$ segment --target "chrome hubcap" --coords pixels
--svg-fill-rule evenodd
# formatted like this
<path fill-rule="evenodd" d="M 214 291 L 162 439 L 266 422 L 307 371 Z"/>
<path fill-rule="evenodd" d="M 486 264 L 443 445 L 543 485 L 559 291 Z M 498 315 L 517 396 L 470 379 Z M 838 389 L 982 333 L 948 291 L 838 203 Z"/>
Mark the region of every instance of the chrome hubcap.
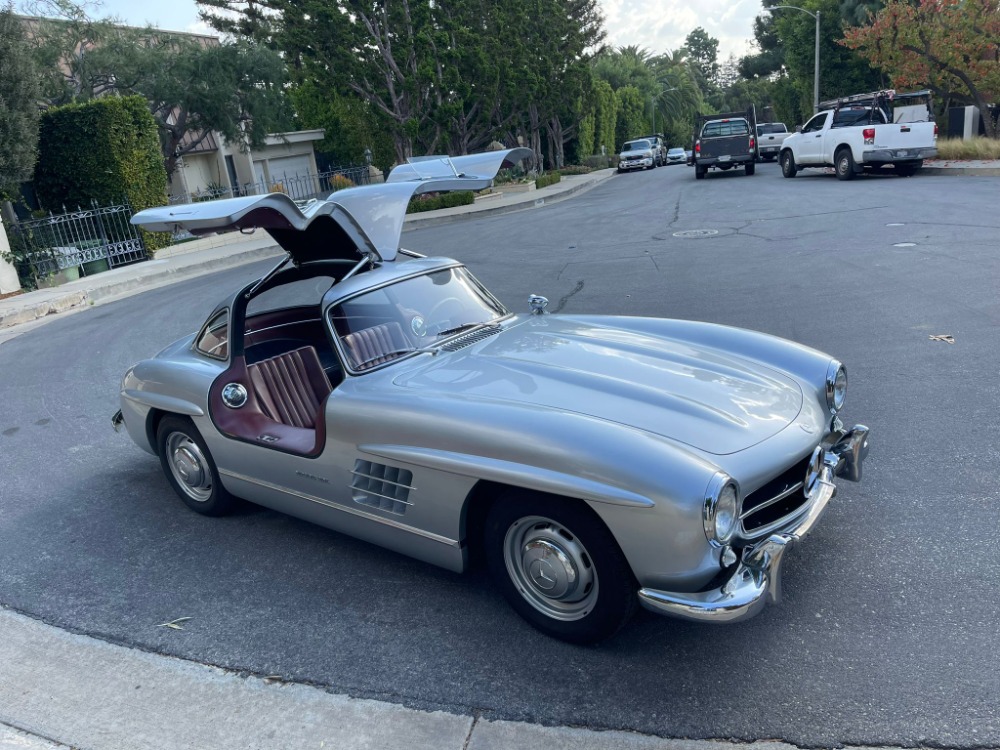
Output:
<path fill-rule="evenodd" d="M 537 610 L 552 618 L 565 621 L 578 620 L 590 613 L 598 596 L 597 574 L 590 557 L 582 543 L 565 527 L 550 519 L 532 516 L 520 519 L 510 526 L 504 539 L 504 558 L 508 573 L 522 597 Z"/>
<path fill-rule="evenodd" d="M 179 432 L 173 432 L 166 438 L 165 449 L 167 461 L 173 476 L 186 495 L 198 502 L 205 502 L 210 499 L 212 492 L 211 471 L 206 458 L 197 444 L 186 434 Z"/>

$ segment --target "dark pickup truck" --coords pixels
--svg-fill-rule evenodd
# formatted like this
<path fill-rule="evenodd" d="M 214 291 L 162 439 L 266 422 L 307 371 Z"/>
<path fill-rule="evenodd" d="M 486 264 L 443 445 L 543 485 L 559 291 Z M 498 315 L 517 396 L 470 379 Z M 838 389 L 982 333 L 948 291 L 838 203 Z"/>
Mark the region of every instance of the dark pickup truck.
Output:
<path fill-rule="evenodd" d="M 698 116 L 695 121 L 694 144 L 691 161 L 695 168 L 696 179 L 703 179 L 710 168 L 726 170 L 743 166 L 746 175 L 754 175 L 757 157 L 756 122 L 754 109 L 751 105 L 745 112 L 724 113 Z"/>

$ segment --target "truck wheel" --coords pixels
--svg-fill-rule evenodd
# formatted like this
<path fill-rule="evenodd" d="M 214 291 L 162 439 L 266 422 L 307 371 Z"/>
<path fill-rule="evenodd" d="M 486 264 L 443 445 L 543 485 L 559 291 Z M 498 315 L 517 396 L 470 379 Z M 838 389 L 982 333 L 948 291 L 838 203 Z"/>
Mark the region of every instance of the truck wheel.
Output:
<path fill-rule="evenodd" d="M 745 175 L 750 176 L 754 175 L 755 171 L 755 162 L 750 162 L 745 165 Z"/>
<path fill-rule="evenodd" d="M 791 178 L 795 177 L 798 170 L 792 153 L 789 149 L 781 153 L 780 160 L 782 173 L 785 178 Z"/>
<path fill-rule="evenodd" d="M 853 180 L 855 176 L 855 164 L 851 150 L 845 147 L 838 150 L 835 157 L 836 173 L 838 180 L 845 181 Z"/>
<path fill-rule="evenodd" d="M 703 167 L 696 165 L 695 168 L 696 170 L 695 175 L 696 179 L 704 179 L 707 169 Z"/>

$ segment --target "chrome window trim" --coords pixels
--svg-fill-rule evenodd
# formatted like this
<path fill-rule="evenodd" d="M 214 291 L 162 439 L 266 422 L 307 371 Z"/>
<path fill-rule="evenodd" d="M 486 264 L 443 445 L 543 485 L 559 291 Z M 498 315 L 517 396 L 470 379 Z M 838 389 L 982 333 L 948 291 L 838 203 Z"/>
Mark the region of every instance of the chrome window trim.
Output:
<path fill-rule="evenodd" d="M 211 327 L 212 322 L 224 315 L 226 316 L 226 335 L 225 344 L 229 350 L 232 339 L 232 332 L 231 328 L 232 320 L 231 308 L 227 306 L 216 314 L 209 317 L 199 330 L 194 339 L 191 346 L 192 350 L 197 353 L 217 361 L 228 362 L 229 356 L 224 357 L 201 348 L 199 343 L 204 335 Z"/>

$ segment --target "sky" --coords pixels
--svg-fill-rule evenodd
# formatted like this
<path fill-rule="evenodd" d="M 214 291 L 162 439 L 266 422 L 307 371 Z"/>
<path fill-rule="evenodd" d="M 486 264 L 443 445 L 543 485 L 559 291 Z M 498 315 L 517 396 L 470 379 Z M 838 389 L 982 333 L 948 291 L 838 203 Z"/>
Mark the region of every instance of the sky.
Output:
<path fill-rule="evenodd" d="M 654 54 L 672 51 L 683 45 L 685 36 L 699 25 L 712 37 L 719 39 L 719 63 L 724 62 L 732 53 L 739 57 L 748 53 L 753 19 L 760 11 L 760 0 L 600 0 L 605 17 L 609 44 L 615 47 L 635 45 L 645 48 Z M 170 30 L 212 33 L 208 27 L 200 22 L 194 0 L 103 0 L 98 8 L 92 9 L 91 14 L 96 16 L 117 15 L 130 25 L 151 25 Z"/>

